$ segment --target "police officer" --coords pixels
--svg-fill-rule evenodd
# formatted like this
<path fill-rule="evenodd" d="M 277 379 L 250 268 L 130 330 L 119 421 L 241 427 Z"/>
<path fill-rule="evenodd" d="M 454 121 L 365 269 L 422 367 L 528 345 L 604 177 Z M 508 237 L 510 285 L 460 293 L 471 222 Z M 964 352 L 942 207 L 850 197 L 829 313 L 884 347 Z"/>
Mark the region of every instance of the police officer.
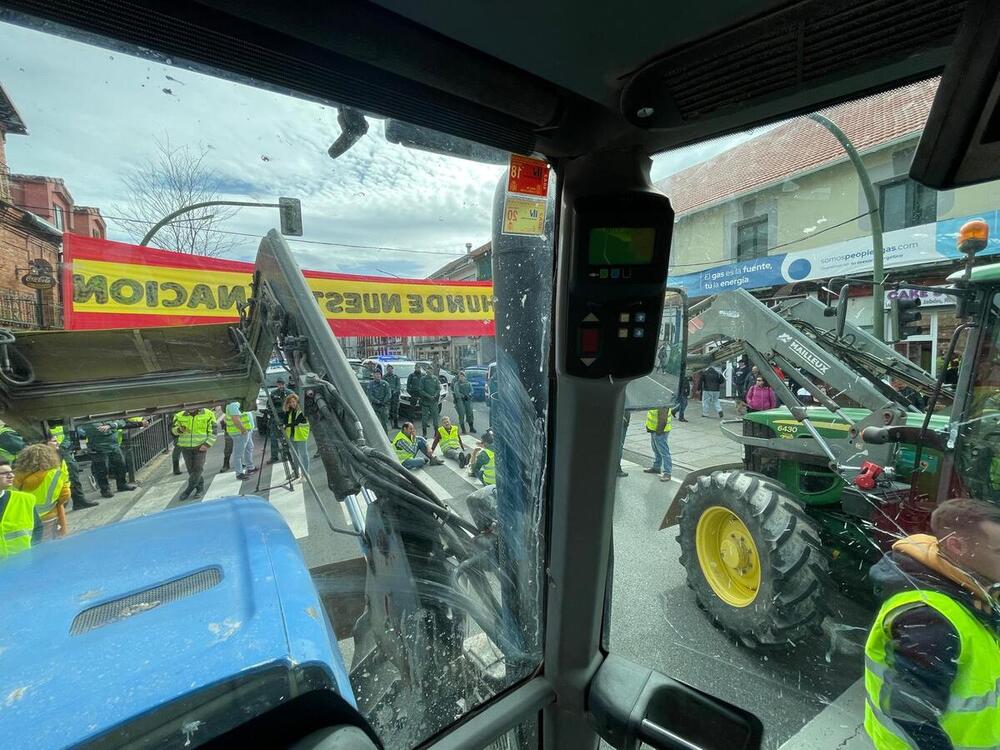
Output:
<path fill-rule="evenodd" d="M 96 501 L 87 500 L 81 481 L 81 470 L 75 458 L 75 449 L 74 438 L 76 431 L 71 434 L 67 434 L 62 424 L 56 424 L 49 427 L 50 441 L 54 443 L 67 468 L 73 510 L 79 510 L 98 506 Z"/>
<path fill-rule="evenodd" d="M 186 500 L 194 493 L 195 497 L 200 497 L 204 491 L 204 483 L 203 472 L 208 450 L 215 442 L 217 425 L 215 413 L 208 409 L 189 409 L 175 415 L 171 432 L 177 437 L 189 478 L 186 486 L 179 496 L 179 500 Z"/>
<path fill-rule="evenodd" d="M 419 385 L 422 379 L 423 373 L 420 365 L 416 364 L 412 373 L 407 377 L 406 386 L 406 390 L 410 398 L 411 408 L 419 405 L 420 396 L 419 389 Z"/>
<path fill-rule="evenodd" d="M 25 443 L 22 437 L 14 430 L 0 420 L 0 459 L 12 463 L 19 452 L 24 449 Z"/>
<path fill-rule="evenodd" d="M 471 434 L 475 434 L 474 419 L 472 407 L 472 385 L 468 381 L 464 371 L 460 371 L 452 384 L 452 394 L 461 431 L 465 432 L 467 423 Z"/>
<path fill-rule="evenodd" d="M 126 475 L 126 463 L 118 442 L 118 430 L 125 428 L 125 422 L 121 420 L 84 423 L 80 428 L 87 440 L 88 448 L 91 455 L 91 470 L 103 498 L 112 498 L 113 494 L 110 487 L 109 474 L 114 475 L 118 492 L 135 490 L 137 486 L 128 482 Z"/>
<path fill-rule="evenodd" d="M 279 424 L 274 423 L 273 413 L 269 412 L 268 430 L 270 439 L 270 454 L 268 463 L 273 464 L 280 460 L 289 460 L 287 450 L 281 449 L 280 433 L 283 431 L 285 414 L 284 409 L 285 399 L 293 392 L 287 388 L 284 378 L 278 378 L 275 388 L 271 390 L 268 396 L 274 412 L 278 414 Z"/>
<path fill-rule="evenodd" d="M 440 382 L 437 377 L 429 372 L 424 372 L 419 382 L 418 389 L 420 400 L 422 434 L 425 438 L 429 427 L 436 431 L 439 423 L 440 397 Z"/>
<path fill-rule="evenodd" d="M 385 372 L 384 379 L 390 388 L 389 418 L 392 423 L 393 428 L 398 429 L 399 407 L 401 392 L 401 382 L 399 376 L 395 374 L 392 365 L 388 365 Z"/>
<path fill-rule="evenodd" d="M 373 378 L 368 390 L 368 398 L 379 421 L 385 431 L 388 423 L 390 404 L 392 396 L 389 384 L 382 379 L 381 369 L 375 368 L 372 373 Z"/>
<path fill-rule="evenodd" d="M 0 560 L 28 550 L 41 540 L 42 524 L 37 511 L 35 497 L 31 494 L 12 489 L 14 474 L 10 460 L 0 459 Z"/>
<path fill-rule="evenodd" d="M 878 750 L 917 748 L 1000 748 L 1000 616 L 997 605 L 997 585 L 1000 580 L 1000 506 L 975 499 L 950 499 L 937 506 L 930 519 L 932 535 L 914 535 L 900 540 L 870 572 L 876 595 L 883 602 L 870 631 L 865 648 L 865 685 L 867 692 L 864 728 Z"/>

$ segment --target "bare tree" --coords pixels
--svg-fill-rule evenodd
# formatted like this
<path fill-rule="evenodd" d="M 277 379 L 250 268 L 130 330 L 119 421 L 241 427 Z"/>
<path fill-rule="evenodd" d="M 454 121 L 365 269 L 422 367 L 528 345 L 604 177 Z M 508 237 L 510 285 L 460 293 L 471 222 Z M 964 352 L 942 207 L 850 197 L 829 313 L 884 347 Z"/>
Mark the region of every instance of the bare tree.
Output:
<path fill-rule="evenodd" d="M 127 197 L 126 202 L 112 206 L 117 222 L 137 243 L 153 225 L 167 215 L 185 206 L 220 198 L 215 189 L 216 175 L 204 164 L 208 150 L 205 146 L 195 150 L 187 146 L 173 146 L 166 137 L 163 141 L 156 139 L 156 153 L 122 177 Z M 160 229 L 150 242 L 151 246 L 197 255 L 216 257 L 225 255 L 239 244 L 239 238 L 218 231 L 219 225 L 236 214 L 238 209 L 221 206 L 212 206 L 185 213 Z"/>

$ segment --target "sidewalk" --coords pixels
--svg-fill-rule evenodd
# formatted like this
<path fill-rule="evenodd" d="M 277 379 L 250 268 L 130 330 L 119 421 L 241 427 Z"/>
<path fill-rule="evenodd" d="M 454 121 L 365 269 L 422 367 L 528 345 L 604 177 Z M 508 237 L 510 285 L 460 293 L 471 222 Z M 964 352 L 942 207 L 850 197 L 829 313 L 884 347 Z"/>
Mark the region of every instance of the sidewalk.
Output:
<path fill-rule="evenodd" d="M 701 416 L 701 401 L 695 400 L 689 403 L 686 412 L 687 422 L 680 422 L 675 418 L 668 438 L 674 465 L 682 470 L 693 471 L 717 465 L 742 461 L 742 446 L 726 437 L 720 430 L 720 420 L 716 417 L 705 418 Z M 625 458 L 648 467 L 653 459 L 649 436 L 644 427 L 645 412 L 633 412 L 625 442 Z M 734 401 L 724 400 L 722 403 L 726 420 L 736 419 Z M 737 431 L 741 429 L 738 424 L 731 424 L 729 429 Z"/>

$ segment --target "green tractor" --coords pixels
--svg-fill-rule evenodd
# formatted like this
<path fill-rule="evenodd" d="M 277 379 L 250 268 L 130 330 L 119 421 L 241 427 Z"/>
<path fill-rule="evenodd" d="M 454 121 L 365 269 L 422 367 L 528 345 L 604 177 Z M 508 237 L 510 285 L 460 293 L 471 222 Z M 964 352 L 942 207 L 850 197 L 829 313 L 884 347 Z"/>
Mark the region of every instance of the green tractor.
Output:
<path fill-rule="evenodd" d="M 690 308 L 687 348 L 718 341 L 717 360 L 744 352 L 771 386 L 783 407 L 744 415 L 738 430 L 723 422 L 722 433 L 743 445 L 743 462 L 689 473 L 668 509 L 661 528 L 677 525 L 682 564 L 700 605 L 717 625 L 749 648 L 788 649 L 818 632 L 836 588 L 855 601 L 873 603 L 866 572 L 898 538 L 929 531 L 930 512 L 944 499 L 965 495 L 1000 503 L 1000 264 L 973 267 L 974 255 L 988 244 L 988 226 L 976 220 L 962 227 L 958 247 L 967 257 L 965 269 L 948 278 L 952 286 L 933 290 L 955 296 L 959 319 L 945 362 L 951 362 L 960 351 L 957 378 L 933 377 L 863 330 L 846 323 L 846 287 L 832 310 L 813 298 L 785 302 L 772 309 L 742 290 L 720 294 Z M 891 385 L 894 380 L 927 396 L 928 409 L 919 411 Z M 803 406 L 774 367 L 808 390 L 819 406 Z M 914 317 L 913 304 L 893 305 L 893 332 Z"/>

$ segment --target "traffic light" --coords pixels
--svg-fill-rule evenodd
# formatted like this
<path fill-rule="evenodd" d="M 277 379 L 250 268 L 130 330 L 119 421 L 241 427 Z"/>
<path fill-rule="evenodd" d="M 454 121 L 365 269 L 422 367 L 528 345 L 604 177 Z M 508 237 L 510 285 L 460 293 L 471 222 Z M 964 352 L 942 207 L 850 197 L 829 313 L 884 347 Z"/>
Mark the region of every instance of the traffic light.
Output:
<path fill-rule="evenodd" d="M 895 341 L 900 341 L 921 333 L 921 328 L 913 323 L 922 319 L 922 313 L 917 310 L 921 303 L 920 298 L 904 299 L 892 299 L 890 315 Z"/>
<path fill-rule="evenodd" d="M 279 197 L 280 231 L 282 235 L 289 236 L 302 236 L 303 232 L 303 225 L 302 221 L 300 200 L 295 198 Z"/>

